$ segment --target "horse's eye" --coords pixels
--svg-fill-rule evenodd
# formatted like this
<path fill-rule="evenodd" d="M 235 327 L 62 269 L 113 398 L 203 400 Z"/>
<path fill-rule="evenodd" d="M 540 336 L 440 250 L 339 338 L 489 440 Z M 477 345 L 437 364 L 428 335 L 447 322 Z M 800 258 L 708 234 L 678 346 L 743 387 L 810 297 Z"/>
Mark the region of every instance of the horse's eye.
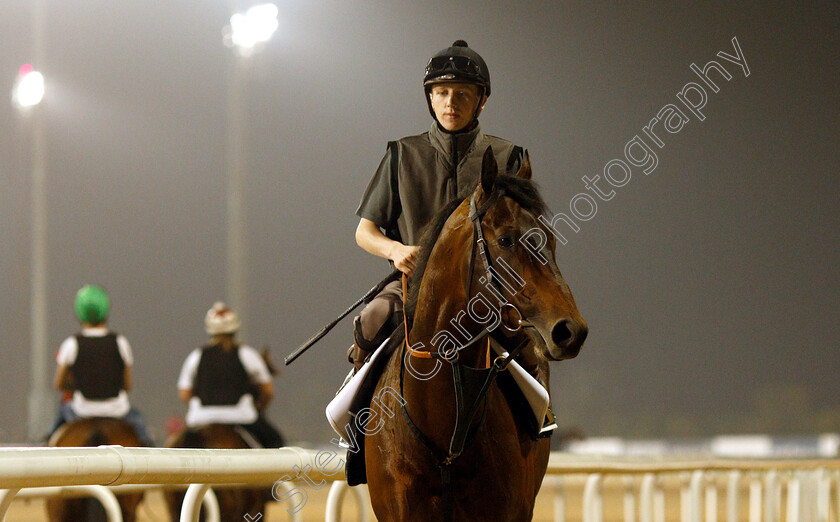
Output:
<path fill-rule="evenodd" d="M 506 236 L 501 236 L 503 237 L 498 238 L 497 242 L 500 247 L 505 248 L 511 248 L 513 245 L 513 241 L 510 237 Z"/>

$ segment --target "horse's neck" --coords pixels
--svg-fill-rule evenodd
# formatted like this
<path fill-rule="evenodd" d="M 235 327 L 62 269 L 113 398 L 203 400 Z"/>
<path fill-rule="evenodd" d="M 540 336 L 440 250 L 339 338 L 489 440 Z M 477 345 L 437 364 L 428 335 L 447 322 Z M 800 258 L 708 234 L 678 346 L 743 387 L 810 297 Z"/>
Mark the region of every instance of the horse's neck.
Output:
<path fill-rule="evenodd" d="M 423 342 L 428 349 L 435 350 L 428 345 L 436 335 L 451 332 L 458 329 L 453 322 L 467 307 L 467 284 L 469 259 L 472 246 L 472 231 L 461 215 L 463 212 L 460 208 L 455 211 L 441 231 L 426 264 L 425 270 L 418 293 L 410 335 L 412 343 Z M 459 337 L 464 337 L 458 331 Z"/>

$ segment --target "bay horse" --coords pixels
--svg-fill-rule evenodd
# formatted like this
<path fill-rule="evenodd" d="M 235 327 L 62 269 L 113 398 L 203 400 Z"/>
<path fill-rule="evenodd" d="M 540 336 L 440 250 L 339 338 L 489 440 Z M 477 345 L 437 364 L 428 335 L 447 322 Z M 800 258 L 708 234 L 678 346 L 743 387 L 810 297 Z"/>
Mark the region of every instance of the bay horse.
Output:
<path fill-rule="evenodd" d="M 210 424 L 200 428 L 186 429 L 172 435 L 167 441 L 165 446 L 171 448 L 243 449 L 254 447 L 244 439 L 249 435 L 243 433 L 235 425 L 225 424 Z M 259 514 L 265 513 L 265 500 L 270 497 L 270 490 L 255 488 L 225 488 L 213 489 L 219 504 L 221 522 L 240 522 L 244 520 L 256 520 Z M 185 491 L 170 490 L 165 492 L 165 497 L 172 522 L 180 520 L 180 515 Z M 200 520 L 205 520 L 202 512 Z"/>
<path fill-rule="evenodd" d="M 372 403 L 367 419 L 379 418 L 376 432 L 367 431 L 364 443 L 366 472 L 374 511 L 380 521 L 531 521 L 536 496 L 547 467 L 551 440 L 539 437 L 522 422 L 522 409 L 501 389 L 499 375 L 514 358 L 548 388 L 548 361 L 572 358 L 578 354 L 589 330 L 557 266 L 554 237 L 538 219 L 547 209 L 531 179 L 531 168 L 527 153 L 516 176 L 500 175 L 492 151 L 488 148 L 483 157 L 481 179 L 471 197 L 449 204 L 427 228 L 420 246 L 417 266 L 409 281 L 405 315 L 406 341 L 397 348 L 387 364 L 374 393 L 380 399 Z M 379 393 L 386 387 L 401 393 Z M 491 354 L 491 341 L 498 348 Z"/>
<path fill-rule="evenodd" d="M 101 417 L 79 419 L 62 425 L 50 438 L 48 445 L 55 447 L 86 447 L 106 445 L 120 445 L 124 447 L 139 447 L 143 445 L 130 424 L 119 419 Z M 52 498 L 47 501 L 48 518 L 52 522 L 80 522 L 107 521 L 104 509 L 97 500 L 89 498 L 80 498 L 68 499 Z M 143 497 L 143 492 L 117 495 L 124 522 L 132 522 L 136 521 L 136 509 Z"/>

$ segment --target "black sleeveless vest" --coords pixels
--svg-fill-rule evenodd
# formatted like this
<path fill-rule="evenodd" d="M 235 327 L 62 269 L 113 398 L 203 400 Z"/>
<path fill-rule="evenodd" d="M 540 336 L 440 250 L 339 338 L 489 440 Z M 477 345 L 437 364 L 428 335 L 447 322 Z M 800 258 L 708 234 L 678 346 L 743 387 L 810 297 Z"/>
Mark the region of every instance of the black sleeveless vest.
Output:
<path fill-rule="evenodd" d="M 116 333 L 109 333 L 101 337 L 90 337 L 79 334 L 75 336 L 78 346 L 78 352 L 75 362 L 70 368 L 76 387 L 87 400 L 103 400 L 117 397 L 120 391 L 124 389 L 124 374 L 125 364 L 119 352 Z"/>
<path fill-rule="evenodd" d="M 250 379 L 239 357 L 239 345 L 227 352 L 218 345 L 202 347 L 202 351 L 196 374 L 193 390 L 193 394 L 198 397 L 203 406 L 235 405 L 244 394 L 253 392 Z"/>
<path fill-rule="evenodd" d="M 497 164 L 509 174 L 515 174 L 521 165 L 523 154 L 522 148 L 504 139 L 484 134 L 479 125 L 467 132 L 453 134 L 444 132 L 437 123 L 433 121 L 429 131 L 419 135 L 406 137 L 388 144 L 385 156 L 366 189 L 356 213 L 359 217 L 368 219 L 384 230 L 387 237 L 408 245 L 418 245 L 424 227 L 454 198 L 463 199 L 472 193 L 480 180 L 484 152 L 491 145 Z"/>

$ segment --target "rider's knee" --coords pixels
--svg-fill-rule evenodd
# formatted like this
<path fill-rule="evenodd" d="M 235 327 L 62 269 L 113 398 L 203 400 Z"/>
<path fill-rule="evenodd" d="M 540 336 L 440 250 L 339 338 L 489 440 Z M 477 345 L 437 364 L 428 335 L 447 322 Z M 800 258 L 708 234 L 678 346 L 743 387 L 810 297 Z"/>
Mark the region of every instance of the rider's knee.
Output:
<path fill-rule="evenodd" d="M 371 301 L 363 310 L 355 322 L 355 330 L 354 332 L 357 343 L 362 340 L 364 344 L 369 343 L 378 345 L 392 332 L 396 324 L 395 317 L 402 314 L 397 313 L 398 305 L 400 304 L 397 300 L 389 298 L 382 298 Z"/>
<path fill-rule="evenodd" d="M 402 313 L 396 312 L 386 317 L 382 321 L 375 325 L 376 327 L 372 335 L 365 335 L 365 324 L 358 317 L 354 323 L 354 339 L 357 346 L 366 352 L 373 351 L 389 337 L 401 320 Z"/>

